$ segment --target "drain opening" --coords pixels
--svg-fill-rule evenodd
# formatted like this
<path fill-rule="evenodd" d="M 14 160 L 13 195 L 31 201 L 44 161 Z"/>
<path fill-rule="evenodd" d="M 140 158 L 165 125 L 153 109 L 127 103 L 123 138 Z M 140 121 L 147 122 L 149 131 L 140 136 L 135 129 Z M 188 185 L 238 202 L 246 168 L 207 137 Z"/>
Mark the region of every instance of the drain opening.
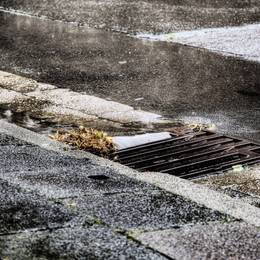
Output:
<path fill-rule="evenodd" d="M 109 179 L 109 177 L 105 175 L 91 175 L 87 177 L 94 180 L 105 180 Z"/>
<path fill-rule="evenodd" d="M 190 134 L 179 137 L 174 137 L 161 141 L 153 142 L 117 151 L 114 155 L 115 160 L 125 165 L 140 171 L 154 171 L 166 173 L 188 179 L 198 178 L 210 174 L 217 174 L 230 169 L 237 164 L 248 165 L 255 164 L 260 162 L 260 145 L 249 141 L 206 131 L 203 131 L 195 134 Z"/>

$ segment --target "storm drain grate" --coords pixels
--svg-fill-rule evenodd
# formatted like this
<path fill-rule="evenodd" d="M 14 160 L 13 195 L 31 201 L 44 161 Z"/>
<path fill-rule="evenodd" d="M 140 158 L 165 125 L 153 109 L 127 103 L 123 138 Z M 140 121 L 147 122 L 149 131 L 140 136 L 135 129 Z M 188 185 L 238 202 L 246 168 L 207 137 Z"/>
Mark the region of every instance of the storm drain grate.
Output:
<path fill-rule="evenodd" d="M 260 145 L 246 140 L 234 138 L 219 134 L 205 131 L 202 132 L 189 134 L 179 137 L 174 137 L 164 140 L 145 144 L 121 150 L 115 153 L 115 160 L 125 165 L 140 171 L 153 171 L 166 173 L 188 179 L 197 178 L 209 174 L 215 174 L 229 169 L 238 164 L 249 165 L 260 162 Z"/>

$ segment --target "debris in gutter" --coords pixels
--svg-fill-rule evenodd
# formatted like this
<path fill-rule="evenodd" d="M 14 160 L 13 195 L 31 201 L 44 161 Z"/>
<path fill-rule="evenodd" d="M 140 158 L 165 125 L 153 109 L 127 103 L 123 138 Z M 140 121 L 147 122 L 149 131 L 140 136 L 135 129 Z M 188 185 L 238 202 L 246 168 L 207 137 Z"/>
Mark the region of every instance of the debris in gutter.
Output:
<path fill-rule="evenodd" d="M 205 124 L 199 124 L 196 123 L 192 124 L 182 125 L 165 129 L 166 130 L 171 133 L 177 136 L 182 136 L 187 134 L 190 133 L 200 132 L 205 130 L 215 132 L 217 128 L 216 127 L 214 124 L 209 125 Z"/>
<path fill-rule="evenodd" d="M 54 134 L 49 137 L 53 139 L 73 146 L 79 149 L 91 152 L 95 154 L 100 155 L 104 157 L 107 157 L 116 150 L 116 146 L 113 141 L 112 137 L 108 136 L 105 132 L 97 130 L 90 128 L 86 128 L 82 126 L 79 127 L 79 128 L 71 130 L 59 130 Z"/>
<path fill-rule="evenodd" d="M 113 141 L 115 142 L 118 149 L 119 150 L 128 148 L 144 144 L 157 141 L 163 140 L 171 138 L 171 134 L 168 132 L 161 132 L 159 133 L 150 133 L 142 134 L 131 136 L 119 136 L 113 137 Z"/>
<path fill-rule="evenodd" d="M 167 131 L 161 132 L 157 132 L 140 134 L 129 136 L 126 135 L 122 136 L 117 136 L 111 137 L 103 131 L 98 130 L 81 126 L 78 128 L 70 130 L 58 130 L 55 134 L 50 136 L 53 139 L 73 146 L 79 149 L 84 150 L 108 158 L 116 151 L 149 143 L 163 140 L 170 139 L 174 136 L 183 136 L 189 134 L 191 135 L 191 139 L 197 132 L 208 129 L 208 125 L 196 124 L 191 124 L 187 125 L 181 125 L 164 129 Z"/>
<path fill-rule="evenodd" d="M 244 165 L 239 165 L 241 164 L 232 166 L 233 172 L 242 172 L 246 169 L 242 166 Z"/>

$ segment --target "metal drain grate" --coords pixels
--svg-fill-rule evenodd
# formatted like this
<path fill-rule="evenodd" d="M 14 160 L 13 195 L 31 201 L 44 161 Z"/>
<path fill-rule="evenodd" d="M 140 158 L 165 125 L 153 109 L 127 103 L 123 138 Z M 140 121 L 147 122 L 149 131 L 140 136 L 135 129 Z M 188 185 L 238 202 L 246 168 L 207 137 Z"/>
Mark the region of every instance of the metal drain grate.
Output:
<path fill-rule="evenodd" d="M 205 131 L 194 134 L 189 134 L 179 137 L 174 137 L 161 141 L 154 142 L 126 149 L 121 150 L 115 153 L 115 160 L 132 168 L 142 171 L 154 171 L 166 173 L 189 179 L 201 177 L 207 174 L 214 174 L 229 169 L 233 166 L 238 164 L 247 165 L 254 164 L 260 161 L 260 145 L 252 142 L 227 136 Z"/>

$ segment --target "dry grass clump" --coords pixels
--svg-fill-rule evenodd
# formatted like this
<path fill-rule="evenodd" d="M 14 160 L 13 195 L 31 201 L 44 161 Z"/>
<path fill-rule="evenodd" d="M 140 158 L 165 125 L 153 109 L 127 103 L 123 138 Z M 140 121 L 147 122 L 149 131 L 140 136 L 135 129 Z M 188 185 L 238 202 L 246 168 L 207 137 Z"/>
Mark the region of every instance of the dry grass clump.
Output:
<path fill-rule="evenodd" d="M 176 135 L 177 136 L 182 136 L 186 134 L 188 134 L 193 132 L 195 132 L 193 133 L 207 130 L 210 131 L 216 131 L 216 126 L 213 124 L 209 125 L 205 124 L 199 124 L 193 123 L 195 124 L 190 124 L 182 125 L 165 129 L 166 130 Z"/>
<path fill-rule="evenodd" d="M 105 132 L 89 128 L 86 128 L 82 126 L 81 125 L 78 129 L 68 130 L 70 131 L 61 130 L 57 131 L 54 135 L 50 136 L 52 139 L 71 145 L 80 149 L 94 153 L 105 157 L 109 157 L 110 154 L 116 150 L 116 146 L 113 142 L 111 137 L 108 136 Z"/>

